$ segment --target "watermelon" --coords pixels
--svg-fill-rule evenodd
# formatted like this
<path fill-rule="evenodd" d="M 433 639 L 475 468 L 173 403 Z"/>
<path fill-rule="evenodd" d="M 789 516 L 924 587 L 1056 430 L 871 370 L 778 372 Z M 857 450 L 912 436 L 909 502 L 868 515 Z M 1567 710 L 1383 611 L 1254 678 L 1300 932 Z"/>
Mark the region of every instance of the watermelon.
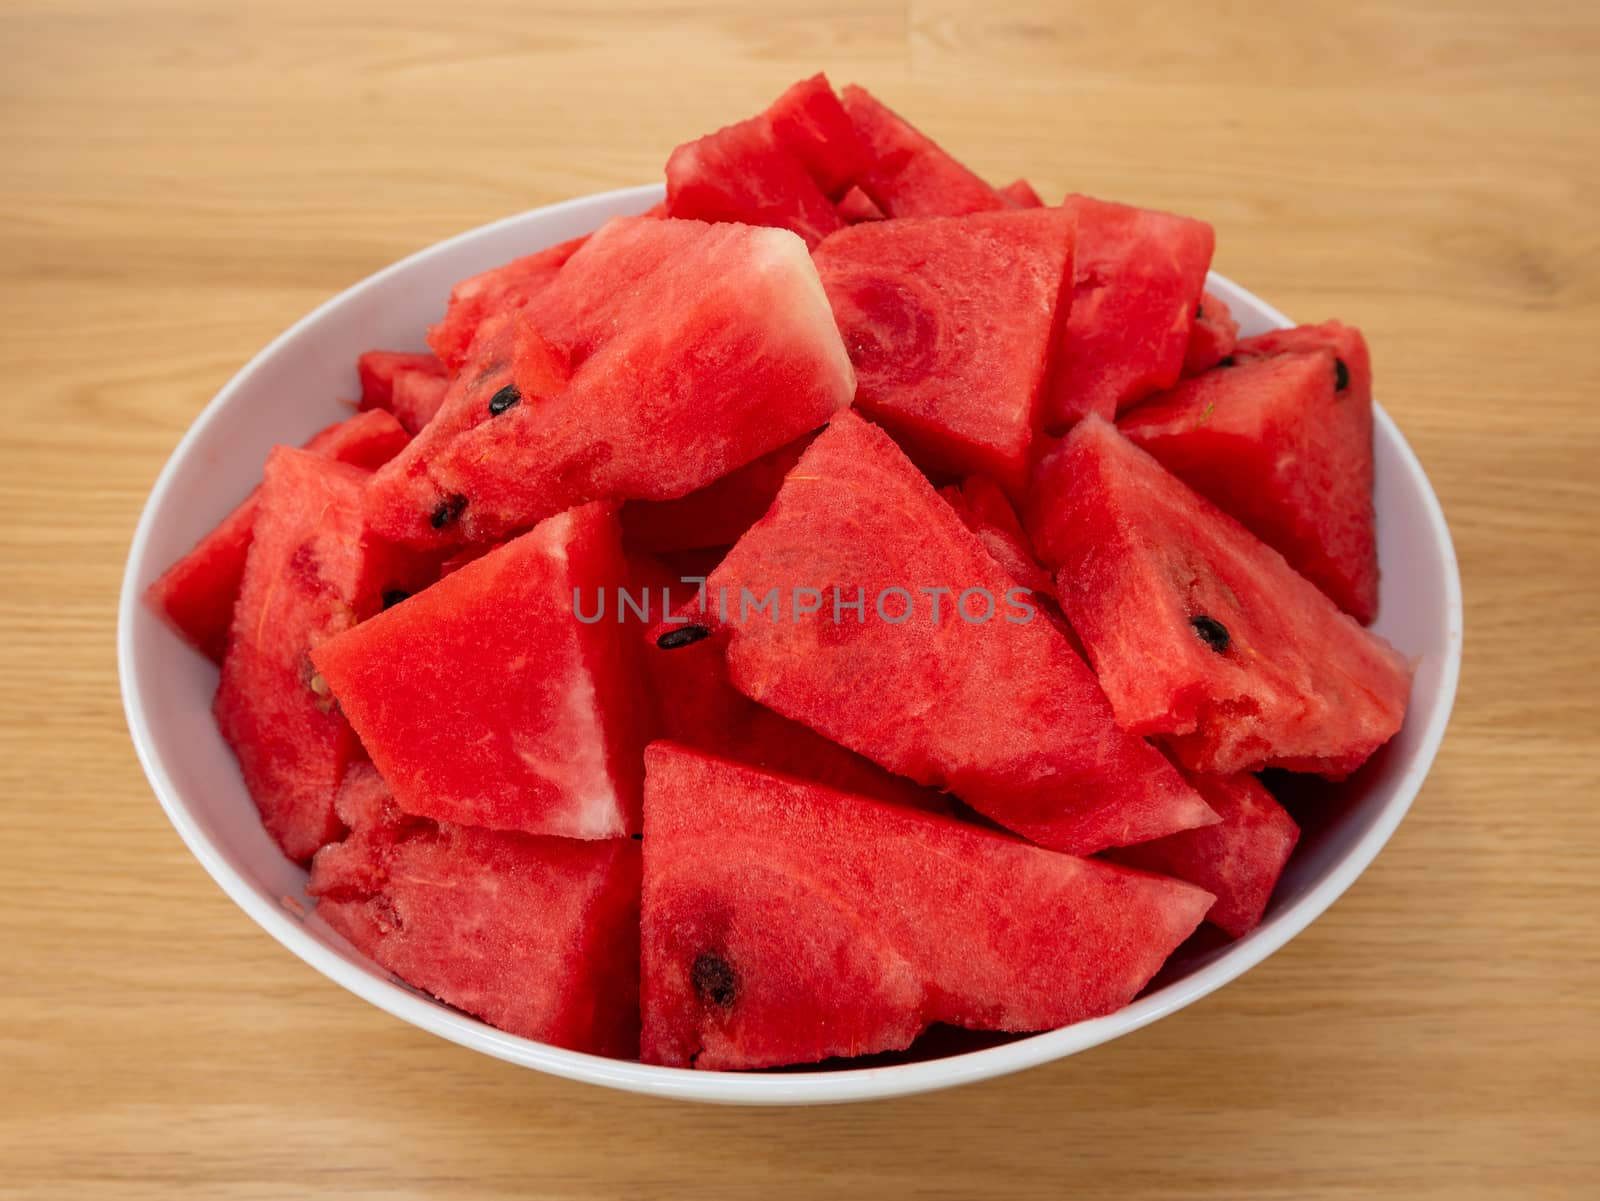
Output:
<path fill-rule="evenodd" d="M 145 602 L 188 642 L 220 665 L 223 659 L 260 501 L 258 487 L 185 555 L 165 571 L 146 591 Z M 376 468 L 397 454 L 410 439 L 391 414 L 373 410 L 326 427 L 305 444 L 305 450 L 318 456 L 366 468 Z"/>
<path fill-rule="evenodd" d="M 842 103 L 867 147 L 871 165 L 854 181 L 887 216 L 894 217 L 956 216 L 1008 207 L 998 192 L 922 133 L 858 85 L 849 85 L 840 92 Z"/>
<path fill-rule="evenodd" d="M 393 395 L 396 381 L 402 374 L 414 373 L 433 378 L 444 379 L 448 373 L 443 363 L 433 354 L 374 350 L 358 356 L 357 369 L 360 386 L 360 406 L 361 410 L 382 409 L 393 412 Z"/>
<path fill-rule="evenodd" d="M 563 513 L 444 577 L 436 585 L 317 648 L 313 660 L 405 812 L 460 824 L 578 838 L 606 838 L 638 830 L 639 758 L 647 717 L 633 681 L 639 668 L 632 641 L 615 621 L 580 621 L 575 605 L 592 606 L 599 590 L 611 591 L 628 580 L 613 506 L 598 503 Z"/>
<path fill-rule="evenodd" d="M 415 434 L 431 421 L 442 407 L 449 393 L 451 382 L 448 377 L 425 371 L 401 370 L 394 378 L 389 409 L 409 433 Z"/>
<path fill-rule="evenodd" d="M 1035 556 L 1021 522 L 1004 490 L 994 480 L 975 474 L 956 484 L 941 488 L 940 492 L 992 556 L 1016 582 L 1037 595 L 1054 598 L 1054 582 Z"/>
<path fill-rule="evenodd" d="M 858 224 L 863 222 L 885 220 L 885 213 L 858 187 L 851 187 L 837 203 L 836 210 L 843 221 L 847 224 Z"/>
<path fill-rule="evenodd" d="M 1058 334 L 1061 296 L 1071 273 L 1073 238 L 1072 216 L 1056 208 L 866 223 L 844 229 L 819 245 L 813 256 L 857 377 L 856 406 L 893 434 L 915 461 L 929 471 L 948 474 L 987 473 L 1017 493 L 1025 487 L 1030 450 L 1051 349 Z"/>
<path fill-rule="evenodd" d="M 624 506 L 620 516 L 629 544 L 645 551 L 664 552 L 731 545 L 766 512 L 784 480 L 814 436 L 809 433 L 758 458 L 682 498 L 664 501 L 633 501 Z"/>
<path fill-rule="evenodd" d="M 1197 307 L 1184 356 L 1183 375 L 1192 376 L 1208 371 L 1233 355 L 1237 343 L 1238 325 L 1225 302 L 1207 290 Z"/>
<path fill-rule="evenodd" d="M 608 224 L 568 261 L 555 282 L 512 321 L 511 390 L 485 393 L 498 380 L 491 357 L 482 366 L 491 381 L 453 394 L 404 455 L 375 476 L 368 495 L 368 519 L 384 535 L 425 546 L 446 539 L 494 541 L 574 505 L 596 498 L 668 499 L 685 495 L 822 424 L 853 397 L 854 376 L 813 265 L 800 240 L 784 230 L 624 217 Z"/>
<path fill-rule="evenodd" d="M 632 1057 L 638 1053 L 639 908 L 641 856 L 638 844 L 628 839 L 585 841 L 494 831 L 407 817 L 395 806 L 382 779 L 369 763 L 353 764 L 340 792 L 338 811 L 351 833 L 317 853 L 306 892 L 319 899 L 316 914 L 357 949 L 413 986 L 513 1034 L 593 1054 Z"/>
<path fill-rule="evenodd" d="M 642 1058 L 645 1062 L 706 1069 L 754 1068 L 906 1047 L 930 1023 L 1006 1031 L 1042 1030 L 1114 1011 L 1129 1002 L 1205 915 L 1211 895 L 1181 882 L 1049 851 L 949 819 L 891 806 L 659 742 L 648 747 L 642 915 Z"/>
<path fill-rule="evenodd" d="M 1022 208 L 1032 208 L 1043 207 L 1044 202 L 1032 185 L 1025 179 L 1019 178 L 999 189 L 999 194 L 1009 207 Z"/>
<path fill-rule="evenodd" d="M 1122 728 L 1139 734 L 1164 736 L 1184 766 L 1193 771 L 1226 775 L 1271 765 L 1340 778 L 1354 770 L 1401 727 L 1409 688 L 1408 666 L 1390 646 L 1339 610 L 1277 553 L 1188 487 L 1098 417 L 1086 418 L 1038 468 L 1028 521 L 1038 554 L 1056 569 L 1057 597 L 1088 652 Z"/>
<path fill-rule="evenodd" d="M 487 316 L 518 311 L 549 286 L 566 262 L 588 239 L 584 236 L 546 248 L 458 283 L 452 290 L 444 317 L 428 331 L 428 344 L 448 369 L 457 370 L 467 361 L 475 337 Z"/>
<path fill-rule="evenodd" d="M 1300 831 L 1293 819 L 1253 774 L 1242 773 L 1232 776 L 1187 775 L 1190 782 L 1222 820 L 1217 824 L 1106 852 L 1108 858 L 1128 866 L 1180 879 L 1212 893 L 1216 898 L 1205 919 L 1236 939 L 1259 925 L 1278 880 L 1298 840 Z"/>
<path fill-rule="evenodd" d="M 1373 499 L 1373 417 L 1370 395 L 1352 386 L 1354 375 L 1329 348 L 1257 358 L 1249 353 L 1233 367 L 1215 369 L 1137 407 L 1118 422 L 1125 435 L 1274 549 L 1344 610 L 1365 624 L 1377 616 L 1378 566 Z M 1348 361 L 1366 362 L 1363 348 Z"/>
<path fill-rule="evenodd" d="M 1086 413 L 1109 418 L 1147 395 L 1175 385 L 1183 368 L 1190 335 L 1212 255 L 1215 234 L 1209 225 L 1193 219 L 1073 194 L 1062 204 L 1077 220 L 1075 280 L 1070 307 L 1057 352 L 1047 408 L 1049 428 L 1062 433 Z"/>
<path fill-rule="evenodd" d="M 417 565 L 390 545 L 365 536 L 360 498 L 368 473 L 305 451 L 279 447 L 269 457 L 214 709 L 221 732 L 237 757 L 242 776 L 268 830 L 288 857 L 303 862 L 340 832 L 333 801 L 346 764 L 359 753 L 354 738 L 307 656 L 314 648 L 379 610 L 385 591 L 418 587 Z"/>
<path fill-rule="evenodd" d="M 1040 844 L 1078 854 L 1153 837 L 1217 820 L 1156 749 L 1116 728 L 1109 705 L 1087 667 L 1002 568 L 885 433 L 849 412 L 838 416 L 803 455 L 766 516 L 737 543 L 708 579 L 708 609 L 698 628 L 725 630 L 729 678 L 745 695 L 916 782 L 952 792 L 985 815 Z M 773 607 L 760 614 L 748 606 L 770 594 Z"/>
<path fill-rule="evenodd" d="M 764 114 L 779 144 L 801 164 L 825 195 L 839 201 L 852 187 L 855 181 L 871 164 L 870 152 L 823 72 L 790 86 Z"/>

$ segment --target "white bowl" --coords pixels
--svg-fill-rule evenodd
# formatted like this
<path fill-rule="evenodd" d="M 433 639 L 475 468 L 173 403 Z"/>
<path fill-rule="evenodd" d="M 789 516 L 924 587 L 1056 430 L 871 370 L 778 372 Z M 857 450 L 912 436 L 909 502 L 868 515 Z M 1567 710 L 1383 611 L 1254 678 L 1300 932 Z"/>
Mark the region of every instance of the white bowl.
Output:
<path fill-rule="evenodd" d="M 296 444 L 346 412 L 338 398 L 357 394 L 354 360 L 362 349 L 417 347 L 454 281 L 591 229 L 613 216 L 642 211 L 662 197 L 656 185 L 574 199 L 491 224 L 428 248 L 368 278 L 310 313 L 266 347 L 222 389 L 183 438 L 155 485 L 132 543 L 120 598 L 118 656 L 125 711 L 138 755 L 165 812 L 196 857 L 227 894 L 273 937 L 325 976 L 399 1018 L 472 1049 L 552 1074 L 637 1092 L 723 1103 L 761 1104 L 837 1102 L 915 1093 L 993 1077 L 1066 1056 L 1142 1027 L 1233 980 L 1298 934 L 1350 886 L 1389 839 L 1422 784 L 1444 732 L 1456 688 L 1462 636 L 1460 578 L 1446 522 L 1422 469 L 1392 421 L 1379 409 L 1376 428 L 1376 498 L 1383 577 L 1381 615 L 1375 627 L 1417 664 L 1410 710 L 1402 732 L 1356 777 L 1342 787 L 1335 817 L 1307 831 L 1263 924 L 1249 935 L 1164 973 L 1158 986 L 1122 1011 L 1073 1026 L 943 1058 L 849 1069 L 753 1074 L 697 1072 L 599 1058 L 505 1034 L 412 990 L 356 952 L 317 918 L 303 891 L 307 874 L 284 858 L 265 833 L 210 712 L 217 669 L 184 645 L 140 603 L 146 587 L 254 486 L 270 445 Z M 1215 274 L 1208 286 L 1227 302 L 1246 334 L 1291 324 L 1281 313 Z"/>

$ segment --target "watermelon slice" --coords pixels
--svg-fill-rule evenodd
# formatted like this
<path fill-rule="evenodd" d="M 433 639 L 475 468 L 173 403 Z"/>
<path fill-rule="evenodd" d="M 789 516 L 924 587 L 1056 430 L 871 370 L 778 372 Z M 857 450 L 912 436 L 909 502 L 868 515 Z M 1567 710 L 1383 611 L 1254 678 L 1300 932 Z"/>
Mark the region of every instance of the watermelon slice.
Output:
<path fill-rule="evenodd" d="M 844 413 L 811 445 L 770 509 L 710 575 L 703 628 L 725 627 L 729 678 L 747 696 L 906 777 L 954 793 L 990 818 L 1043 845 L 1077 854 L 1154 837 L 1217 820 L 1157 750 L 1117 729 L 1099 685 L 1056 628 L 1013 592 L 1017 585 L 885 434 L 852 413 Z M 760 614 L 749 606 L 771 592 L 774 606 Z M 861 609 L 840 608 L 860 598 Z"/>
<path fill-rule="evenodd" d="M 756 459 L 700 489 L 676 500 L 630 502 L 622 508 L 621 516 L 624 532 L 631 545 L 644 551 L 659 552 L 730 546 L 766 512 L 785 479 L 815 435 L 809 433 Z"/>
<path fill-rule="evenodd" d="M 1351 373 L 1329 349 L 1259 358 L 1248 355 L 1234 367 L 1217 369 L 1187 381 L 1131 411 L 1118 424 L 1126 435 L 1179 477 L 1283 555 L 1290 564 L 1360 622 L 1376 617 L 1379 579 L 1373 499 L 1373 418 L 1370 400 L 1351 386 Z"/>
<path fill-rule="evenodd" d="M 599 590 L 611 591 L 628 580 L 612 507 L 598 504 L 566 512 L 441 579 L 438 584 L 317 648 L 312 658 L 406 813 L 480 827 L 580 838 L 606 838 L 638 830 L 639 754 L 647 718 L 633 682 L 638 669 L 632 642 L 615 621 L 580 621 L 574 604 L 592 605 Z"/>
<path fill-rule="evenodd" d="M 145 594 L 145 602 L 188 642 L 220 665 L 223 659 L 261 497 L 257 487 L 191 550 L 152 584 Z M 395 456 L 410 439 L 393 416 L 382 410 L 362 413 L 323 429 L 305 444 L 306 451 L 326 459 L 374 469 Z"/>
<path fill-rule="evenodd" d="M 1046 368 L 1059 326 L 1059 303 L 1072 268 L 1073 218 L 1058 208 L 865 223 L 842 230 L 819 246 L 813 256 L 857 376 L 856 405 L 892 433 L 918 464 L 935 473 L 987 473 L 1018 493 L 1024 487 Z"/>
<path fill-rule="evenodd" d="M 707 1069 L 751 1068 L 902 1048 L 932 1022 L 989 1030 L 1038 1031 L 1114 1011 L 1132 999 L 1211 906 L 1211 895 L 1184 883 L 1047 851 L 953 820 L 898 808 L 659 742 L 647 748 L 642 955 L 643 1061 Z"/>
<path fill-rule="evenodd" d="M 1194 219 L 1073 195 L 1062 204 L 1077 220 L 1075 283 L 1069 313 L 1058 349 L 1047 408 L 1050 429 L 1062 433 L 1086 413 L 1108 418 L 1151 393 L 1173 386 L 1179 378 L 1212 255 L 1214 235 L 1210 226 Z"/>
<path fill-rule="evenodd" d="M 1043 207 L 1044 202 L 1032 185 L 1025 179 L 1020 178 L 999 189 L 999 194 L 1009 207 L 1022 208 L 1034 208 Z"/>
<path fill-rule="evenodd" d="M 938 145 L 858 85 L 850 85 L 841 90 L 842 103 L 867 146 L 872 164 L 855 182 L 885 214 L 891 217 L 956 216 L 1008 207 L 1000 194 Z"/>
<path fill-rule="evenodd" d="M 1197 307 L 1184 358 L 1183 374 L 1187 376 L 1198 375 L 1212 369 L 1233 355 L 1237 343 L 1238 323 L 1232 318 L 1231 311 L 1221 299 L 1206 291 Z"/>
<path fill-rule="evenodd" d="M 307 892 L 320 900 L 316 913 L 361 952 L 409 984 L 513 1034 L 592 1054 L 633 1057 L 638 1051 L 639 908 L 641 856 L 637 843 L 627 839 L 588 842 L 485 830 L 406 817 L 395 807 L 380 776 L 368 763 L 353 764 L 341 790 L 337 811 L 352 831 L 344 841 L 327 846 L 316 855 Z"/>
<path fill-rule="evenodd" d="M 1272 765 L 1339 778 L 1354 770 L 1401 727 L 1409 688 L 1408 667 L 1393 648 L 1348 617 L 1273 551 L 1117 433 L 1114 427 L 1096 417 L 1082 422 L 1037 471 L 1029 523 L 1040 558 L 1056 567 L 1057 596 L 1087 650 L 1123 729 L 1166 737 L 1180 760 L 1193 771 L 1226 774 Z"/>
<path fill-rule="evenodd" d="M 422 546 L 447 538 L 490 542 L 590 498 L 667 499 L 684 495 L 817 427 L 852 398 L 855 379 L 814 268 L 800 240 L 784 230 L 633 218 L 613 220 L 568 261 L 555 282 L 515 318 L 510 393 L 498 387 L 491 356 L 466 391 L 456 391 L 404 455 L 379 473 L 369 491 L 368 513 L 375 530 Z"/>
<path fill-rule="evenodd" d="M 1300 831 L 1293 819 L 1252 774 L 1242 773 L 1234 776 L 1187 775 L 1190 782 L 1222 820 L 1218 824 L 1107 852 L 1107 857 L 1125 865 L 1181 879 L 1215 895 L 1216 900 L 1205 919 L 1236 939 L 1259 925 L 1278 880 L 1298 840 Z"/>
<path fill-rule="evenodd" d="M 490 315 L 514 312 L 522 308 L 549 286 L 566 262 L 588 240 L 585 236 L 552 246 L 460 282 L 452 290 L 445 315 L 428 333 L 428 342 L 440 360 L 451 370 L 459 369 L 466 361 L 479 328 Z"/>
<path fill-rule="evenodd" d="M 1035 556 L 1021 522 L 1004 490 L 990 478 L 974 475 L 956 485 L 945 486 L 940 492 L 992 556 L 1016 582 L 1039 596 L 1054 598 L 1054 582 Z"/>
<path fill-rule="evenodd" d="M 303 451 L 279 447 L 268 459 L 243 580 L 214 709 L 221 732 L 236 754 L 242 775 L 268 830 L 288 857 L 303 862 L 340 832 L 333 800 L 346 765 L 358 751 L 350 730 L 307 657 L 315 647 L 378 610 L 384 591 L 417 587 L 416 566 L 390 546 L 364 535 L 360 497 L 368 473 Z"/>
<path fill-rule="evenodd" d="M 418 432 L 436 416 L 448 396 L 451 382 L 448 377 L 424 371 L 404 370 L 395 375 L 389 408 L 407 431 L 413 434 Z"/>
<path fill-rule="evenodd" d="M 444 380 L 448 373 L 443 363 L 433 354 L 374 350 L 361 354 L 356 362 L 361 395 L 360 406 L 361 410 L 382 409 L 393 412 L 393 394 L 397 378 L 404 373 L 415 373 Z"/>
<path fill-rule="evenodd" d="M 841 219 L 847 224 L 858 224 L 863 222 L 885 220 L 885 213 L 858 187 L 851 187 L 837 203 L 836 209 Z"/>
<path fill-rule="evenodd" d="M 803 166 L 822 192 L 834 201 L 844 196 L 871 163 L 871 154 L 823 72 L 790 86 L 765 113 L 779 144 Z"/>

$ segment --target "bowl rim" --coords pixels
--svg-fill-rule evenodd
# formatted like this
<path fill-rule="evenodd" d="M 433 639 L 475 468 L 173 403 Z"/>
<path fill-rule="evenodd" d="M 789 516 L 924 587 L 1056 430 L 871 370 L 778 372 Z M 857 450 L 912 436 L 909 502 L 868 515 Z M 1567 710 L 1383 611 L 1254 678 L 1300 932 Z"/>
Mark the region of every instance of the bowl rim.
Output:
<path fill-rule="evenodd" d="M 1247 972 L 1295 937 L 1331 906 L 1369 866 L 1406 815 L 1435 759 L 1452 711 L 1459 677 L 1463 632 L 1461 581 L 1454 546 L 1439 501 L 1415 454 L 1387 413 L 1374 401 L 1375 433 L 1392 444 L 1406 473 L 1417 482 L 1429 532 L 1443 551 L 1448 630 L 1437 700 L 1413 757 L 1373 823 L 1318 884 L 1208 964 L 1111 1014 L 991 1047 L 908 1064 L 769 1074 L 701 1072 L 604 1058 L 507 1034 L 471 1017 L 442 1007 L 347 960 L 247 879 L 200 827 L 156 751 L 148 717 L 135 684 L 135 621 L 142 603 L 141 577 L 157 513 L 191 449 L 257 372 L 302 331 L 420 261 L 448 254 L 462 244 L 540 216 L 579 212 L 608 203 L 648 208 L 664 196 L 660 183 L 585 195 L 503 218 L 439 241 L 384 267 L 315 307 L 263 347 L 216 393 L 173 450 L 146 499 L 128 551 L 118 603 L 117 660 L 124 713 L 140 764 L 168 819 L 204 870 L 245 913 L 290 952 L 329 979 L 390 1015 L 464 1047 L 556 1076 L 661 1097 L 741 1105 L 819 1104 L 878 1099 L 938 1090 L 1016 1072 L 1091 1048 L 1180 1010 Z M 1285 314 L 1213 271 L 1206 286 L 1226 300 L 1252 304 L 1283 328 L 1294 324 Z"/>

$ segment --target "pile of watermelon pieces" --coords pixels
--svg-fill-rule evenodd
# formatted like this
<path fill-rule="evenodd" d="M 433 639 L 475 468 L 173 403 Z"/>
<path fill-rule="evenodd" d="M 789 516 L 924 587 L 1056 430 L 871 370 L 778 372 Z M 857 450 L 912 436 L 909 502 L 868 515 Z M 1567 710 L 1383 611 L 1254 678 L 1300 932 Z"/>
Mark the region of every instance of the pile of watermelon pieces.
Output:
<path fill-rule="evenodd" d="M 789 89 L 767 111 L 675 149 L 663 206 L 459 283 L 421 351 L 369 351 L 357 363 L 361 410 L 297 448 L 274 448 L 257 490 L 149 589 L 148 603 L 221 670 L 214 714 L 271 837 L 309 872 L 319 918 L 406 983 L 512 1033 L 587 1052 L 702 1069 L 762 1068 L 904 1049 L 935 1025 L 1017 1033 L 1058 1027 L 1126 1006 L 1190 939 L 1244 938 L 1262 920 L 1300 830 L 1257 773 L 1348 777 L 1402 726 L 1409 667 L 1368 625 L 1377 613 L 1371 366 L 1361 333 L 1336 322 L 1242 338 L 1223 301 L 1205 291 L 1214 232 L 1202 221 L 1076 195 L 1046 206 L 1025 181 L 995 189 L 859 86 L 836 93 L 820 74 Z"/>

